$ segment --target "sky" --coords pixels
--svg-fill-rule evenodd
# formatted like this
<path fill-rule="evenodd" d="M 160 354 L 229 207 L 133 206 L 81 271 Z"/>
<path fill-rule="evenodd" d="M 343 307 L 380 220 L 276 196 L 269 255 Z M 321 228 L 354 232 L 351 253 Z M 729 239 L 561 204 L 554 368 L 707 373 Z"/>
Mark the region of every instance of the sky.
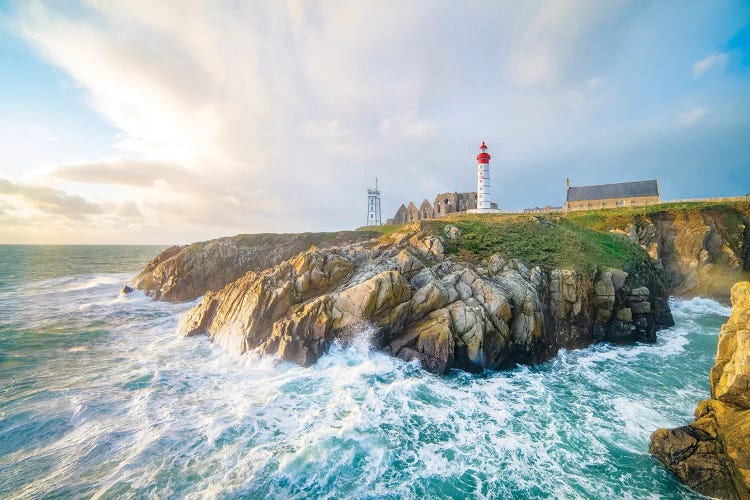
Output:
<path fill-rule="evenodd" d="M 505 210 L 564 203 L 566 177 L 574 186 L 657 178 L 663 199 L 743 195 L 750 192 L 750 1 L 553 0 L 549 1 L 272 1 L 172 0 L 0 1 L 0 243 L 178 244 L 238 233 L 348 230 L 366 223 L 367 190 L 378 176 L 384 217 L 391 217 L 401 203 L 432 201 L 437 193 L 476 191 L 476 154 L 483 139 L 492 155 L 493 199 Z"/>

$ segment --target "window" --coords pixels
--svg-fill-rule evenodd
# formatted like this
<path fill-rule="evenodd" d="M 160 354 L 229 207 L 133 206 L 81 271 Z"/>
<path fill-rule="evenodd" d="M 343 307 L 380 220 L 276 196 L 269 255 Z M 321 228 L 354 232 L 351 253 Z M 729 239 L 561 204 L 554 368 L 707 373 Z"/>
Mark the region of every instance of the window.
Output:
<path fill-rule="evenodd" d="M 580 208 L 584 208 L 584 203 L 580 203 L 579 209 Z"/>

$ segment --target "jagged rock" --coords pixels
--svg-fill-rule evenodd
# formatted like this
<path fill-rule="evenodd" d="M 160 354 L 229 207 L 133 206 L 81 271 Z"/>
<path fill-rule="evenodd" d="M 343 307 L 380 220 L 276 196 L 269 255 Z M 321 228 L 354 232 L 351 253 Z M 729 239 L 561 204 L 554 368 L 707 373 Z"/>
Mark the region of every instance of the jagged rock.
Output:
<path fill-rule="evenodd" d="M 726 299 L 731 286 L 738 281 L 750 279 L 750 205 L 738 203 L 731 206 L 690 210 L 666 210 L 639 217 L 620 228 L 628 232 L 631 240 L 641 245 L 664 268 L 667 286 L 675 295 L 688 296 L 709 296 Z"/>
<path fill-rule="evenodd" d="M 629 303 L 632 314 L 647 314 L 651 312 L 651 304 L 646 301 L 644 302 L 633 302 Z"/>
<path fill-rule="evenodd" d="M 722 328 L 717 349 L 716 362 L 711 372 L 712 397 L 716 399 L 745 408 L 750 408 L 750 284 L 736 284 L 732 290 L 732 299 L 733 311 L 729 320 Z"/>
<path fill-rule="evenodd" d="M 454 348 L 455 344 L 451 327 L 451 319 L 449 313 L 443 308 L 432 313 L 412 327 L 418 334 L 416 341 L 415 357 L 421 361 L 424 368 L 434 373 L 444 373 L 452 367 L 454 359 Z"/>
<path fill-rule="evenodd" d="M 615 315 L 618 320 L 625 322 L 632 322 L 633 318 L 632 314 L 632 310 L 629 308 L 623 308 L 618 310 L 617 309 L 616 315 Z"/>
<path fill-rule="evenodd" d="M 456 240 L 461 234 L 460 230 L 456 227 L 452 225 L 446 225 L 444 228 L 444 233 L 452 240 Z"/>
<path fill-rule="evenodd" d="M 716 362 L 710 373 L 711 399 L 700 402 L 695 412 L 696 420 L 689 425 L 674 429 L 659 429 L 652 435 L 649 451 L 682 481 L 700 493 L 719 498 L 750 498 L 750 384 L 750 282 L 740 282 L 733 287 L 731 293 L 733 309 L 730 318 L 722 328 L 718 344 Z"/>
<path fill-rule="evenodd" d="M 215 291 L 251 272 L 259 272 L 285 261 L 314 246 L 321 248 L 335 247 L 368 240 L 377 237 L 378 233 L 359 231 L 343 231 L 338 233 L 263 234 L 235 236 L 168 248 L 147 264 L 143 271 L 130 280 L 133 287 L 142 290 L 148 295 L 156 299 L 176 302 L 193 300 L 210 291 Z"/>
<path fill-rule="evenodd" d="M 641 314 L 641 326 L 629 325 L 623 340 L 644 340 L 638 332 L 672 325 L 664 289 L 657 271 L 617 275 L 621 290 L 614 287 L 613 273 L 607 270 L 592 277 L 567 269 L 530 269 L 519 261 L 494 255 L 481 263 L 447 260 L 440 239 L 427 229 L 409 226 L 403 230 L 381 238 L 329 248 L 314 247 L 267 269 L 248 273 L 215 292 L 209 291 L 182 321 L 180 329 L 185 335 L 208 334 L 210 339 L 240 354 L 252 349 L 305 365 L 313 364 L 335 341 L 344 342 L 361 330 L 370 330 L 373 345 L 405 360 L 418 359 L 427 370 L 442 374 L 454 367 L 468 370 L 495 369 L 518 363 L 537 363 L 554 355 L 559 349 L 579 347 L 605 338 L 620 327 L 612 317 L 615 306 L 621 309 L 629 296 L 663 299 L 657 311 Z"/>
<path fill-rule="evenodd" d="M 628 277 L 628 273 L 618 269 L 615 269 L 610 272 L 611 276 L 612 283 L 615 291 L 616 292 L 620 291 L 624 286 Z"/>

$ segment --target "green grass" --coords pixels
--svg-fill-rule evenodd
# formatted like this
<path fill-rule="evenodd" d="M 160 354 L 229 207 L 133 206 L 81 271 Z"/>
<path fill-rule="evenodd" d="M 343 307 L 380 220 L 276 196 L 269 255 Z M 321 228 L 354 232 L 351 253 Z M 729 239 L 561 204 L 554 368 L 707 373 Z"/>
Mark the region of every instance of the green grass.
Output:
<path fill-rule="evenodd" d="M 602 232 L 617 228 L 622 229 L 629 224 L 641 222 L 643 218 L 648 218 L 658 214 L 682 212 L 688 213 L 705 211 L 735 213 L 742 211 L 750 214 L 750 203 L 744 202 L 679 202 L 675 203 L 666 203 L 637 207 L 626 207 L 569 212 L 564 216 L 569 220 L 594 230 Z"/>
<path fill-rule="evenodd" d="M 442 231 L 446 225 L 455 225 L 462 233 L 457 239 L 446 243 L 446 251 L 460 259 L 480 261 L 498 252 L 506 258 L 517 258 L 528 266 L 539 266 L 546 269 L 567 268 L 589 273 L 597 269 L 616 268 L 630 270 L 639 265 L 646 257 L 645 251 L 622 236 L 594 231 L 557 215 L 535 216 L 486 216 L 473 215 L 452 218 L 446 221 L 438 220 L 427 223 L 436 231 Z"/>
<path fill-rule="evenodd" d="M 750 214 L 750 202 L 681 202 L 637 207 L 622 207 L 609 209 L 543 214 L 455 214 L 442 218 L 418 222 L 421 226 L 443 236 L 445 225 L 455 225 L 462 234 L 455 240 L 444 238 L 446 252 L 461 260 L 478 261 L 498 253 L 509 259 L 517 258 L 529 266 L 538 266 L 548 269 L 563 267 L 589 273 L 597 269 L 617 268 L 629 271 L 648 261 L 646 251 L 623 236 L 609 232 L 614 229 L 623 230 L 632 224 L 639 226 L 647 223 L 649 218 L 663 214 L 675 215 L 679 213 L 713 212 L 722 215 L 716 219 L 718 228 L 733 247 L 739 247 L 744 221 Z M 406 225 L 385 225 L 358 228 L 357 231 L 377 232 L 382 235 L 390 235 L 402 229 Z"/>
<path fill-rule="evenodd" d="M 386 236 L 392 234 L 401 229 L 404 226 L 400 224 L 390 224 L 392 225 L 369 226 L 360 227 L 356 229 L 356 231 L 371 232 L 376 232 Z"/>

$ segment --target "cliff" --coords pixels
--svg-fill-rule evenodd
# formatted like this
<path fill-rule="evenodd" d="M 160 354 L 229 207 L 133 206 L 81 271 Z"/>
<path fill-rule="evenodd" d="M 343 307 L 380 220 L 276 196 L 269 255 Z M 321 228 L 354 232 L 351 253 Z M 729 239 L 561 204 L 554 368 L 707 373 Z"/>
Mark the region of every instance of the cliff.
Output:
<path fill-rule="evenodd" d="M 729 203 L 686 203 L 572 213 L 567 216 L 570 220 L 595 230 L 619 232 L 642 246 L 664 269 L 667 286 L 672 294 L 680 296 L 708 296 L 724 300 L 728 300 L 730 287 L 738 281 L 750 279 L 750 204 L 742 202 Z"/>
<path fill-rule="evenodd" d="M 732 314 L 720 333 L 715 364 L 710 373 L 711 398 L 701 402 L 696 409 L 694 423 L 674 429 L 659 429 L 651 437 L 650 452 L 682 481 L 697 491 L 708 496 L 731 499 L 740 498 L 750 498 L 750 282 L 736 283 L 731 291 Z"/>
<path fill-rule="evenodd" d="M 750 203 L 687 203 L 569 213 L 561 217 L 572 224 L 601 233 L 620 233 L 643 247 L 664 271 L 666 285 L 671 294 L 690 297 L 700 295 L 726 299 L 732 284 L 750 277 Z M 216 291 L 249 272 L 265 270 L 293 257 L 315 245 L 319 248 L 330 248 L 368 240 L 381 235 L 375 231 L 344 231 L 337 233 L 266 234 L 236 236 L 169 248 L 148 264 L 145 269 L 131 280 L 131 284 L 156 299 L 171 301 L 193 300 L 208 291 Z M 495 249 L 509 256 L 514 257 L 533 258 L 533 265 L 548 265 L 553 262 L 565 252 L 529 253 L 523 240 L 511 240 L 512 245 L 479 232 L 465 242 L 466 254 L 480 254 L 486 257 Z M 445 219 L 460 227 L 466 228 L 480 220 L 462 214 Z M 501 216 L 483 220 L 501 220 L 509 217 Z M 389 226 L 388 230 L 398 230 L 397 226 Z"/>
<path fill-rule="evenodd" d="M 209 291 L 185 317 L 179 329 L 186 335 L 207 334 L 212 340 L 239 354 L 254 349 L 305 365 L 313 364 L 335 342 L 346 342 L 352 336 L 370 329 L 373 345 L 405 360 L 417 359 L 431 372 L 443 373 L 454 367 L 471 370 L 545 361 L 561 348 L 581 347 L 602 340 L 622 342 L 654 341 L 656 330 L 673 325 L 662 273 L 642 249 L 621 236 L 597 233 L 558 218 L 464 217 L 449 224 L 439 221 L 407 225 L 392 234 L 327 248 L 313 247 L 274 266 L 250 272 L 216 291 Z"/>
<path fill-rule="evenodd" d="M 147 264 L 143 271 L 131 279 L 131 285 L 155 299 L 180 302 L 196 299 L 207 292 L 216 290 L 252 271 L 262 271 L 293 257 L 315 245 L 322 248 L 337 246 L 370 239 L 380 234 L 363 231 L 343 231 L 336 233 L 265 234 L 240 235 L 168 248 Z"/>

